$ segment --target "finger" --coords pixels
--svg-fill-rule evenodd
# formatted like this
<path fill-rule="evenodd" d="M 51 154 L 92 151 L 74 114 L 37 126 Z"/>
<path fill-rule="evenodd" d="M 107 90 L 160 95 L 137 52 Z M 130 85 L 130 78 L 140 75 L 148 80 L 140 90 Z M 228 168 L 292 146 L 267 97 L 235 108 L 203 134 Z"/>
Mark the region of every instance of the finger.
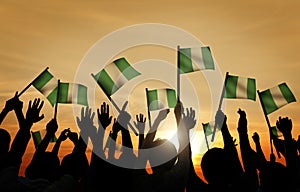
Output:
<path fill-rule="evenodd" d="M 105 105 L 103 105 L 105 104 L 101 105 L 101 113 L 102 115 L 105 111 Z"/>
<path fill-rule="evenodd" d="M 95 112 L 93 112 L 91 116 L 92 121 L 93 120 L 95 115 Z"/>
<path fill-rule="evenodd" d="M 127 107 L 128 101 L 126 101 L 123 106 L 122 109 L 122 111 L 125 111 L 126 107 Z"/>
<path fill-rule="evenodd" d="M 109 105 L 107 103 L 106 108 L 106 113 L 109 114 Z"/>
<path fill-rule="evenodd" d="M 143 121 L 144 124 L 146 120 L 146 116 Z"/>
<path fill-rule="evenodd" d="M 44 104 L 44 101 L 42 101 L 38 107 L 37 109 L 39 112 L 42 108 Z"/>
<path fill-rule="evenodd" d="M 82 107 L 81 112 L 81 118 L 84 117 L 84 107 Z"/>
<path fill-rule="evenodd" d="M 91 116 L 92 114 L 92 108 L 88 108 L 88 116 Z"/>
<path fill-rule="evenodd" d="M 136 120 L 139 121 L 139 118 L 137 114 L 136 116 Z"/>
<path fill-rule="evenodd" d="M 18 97 L 18 91 L 16 91 L 14 97 Z"/>
<path fill-rule="evenodd" d="M 38 121 L 42 120 L 44 118 L 44 114 L 42 114 L 38 119 Z"/>

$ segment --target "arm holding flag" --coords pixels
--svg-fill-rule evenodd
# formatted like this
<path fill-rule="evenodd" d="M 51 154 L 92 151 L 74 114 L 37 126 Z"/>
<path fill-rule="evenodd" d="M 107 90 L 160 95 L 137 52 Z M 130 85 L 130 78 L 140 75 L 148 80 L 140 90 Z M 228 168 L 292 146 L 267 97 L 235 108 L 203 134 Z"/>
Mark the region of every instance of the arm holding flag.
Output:
<path fill-rule="evenodd" d="M 67 128 L 63 130 L 60 135 L 57 139 L 54 146 L 52 150 L 52 153 L 56 155 L 57 157 L 61 143 L 67 139 L 68 135 L 69 131 L 70 133 L 70 128 Z"/>
<path fill-rule="evenodd" d="M 19 100 L 18 96 L 18 92 L 16 92 L 14 97 L 13 97 L 6 101 L 6 103 L 0 114 L 0 124 L 2 123 L 7 114 L 15 108 L 17 104 L 17 100 Z"/>

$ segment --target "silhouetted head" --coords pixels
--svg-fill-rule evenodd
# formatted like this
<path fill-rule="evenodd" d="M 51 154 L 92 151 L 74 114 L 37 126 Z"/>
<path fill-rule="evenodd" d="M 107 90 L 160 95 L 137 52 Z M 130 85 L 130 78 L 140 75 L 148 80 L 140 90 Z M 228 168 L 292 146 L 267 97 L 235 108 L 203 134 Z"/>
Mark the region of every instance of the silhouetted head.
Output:
<path fill-rule="evenodd" d="M 151 148 L 151 153 L 148 154 L 149 162 L 152 168 L 154 174 L 155 173 L 160 173 L 171 169 L 174 165 L 177 159 L 177 150 L 174 144 L 168 140 L 166 139 L 157 139 L 152 143 Z"/>
<path fill-rule="evenodd" d="M 232 183 L 232 180 L 234 176 L 232 174 L 232 166 L 230 162 L 231 162 L 229 158 L 230 158 L 224 150 L 224 149 L 215 147 L 208 150 L 203 156 L 201 162 L 201 168 L 204 176 L 206 180 L 209 184 L 216 185 L 226 185 Z"/>
<path fill-rule="evenodd" d="M 11 137 L 8 131 L 2 128 L 0 128 L 0 158 L 4 155 L 8 153 L 10 145 L 11 139 Z"/>
<path fill-rule="evenodd" d="M 276 162 L 268 162 L 264 168 L 259 172 L 260 181 L 261 185 L 261 189 L 264 191 L 270 191 L 274 192 L 281 191 L 288 191 L 288 187 L 290 186 L 289 181 L 289 179 L 286 167 L 280 163 Z"/>
<path fill-rule="evenodd" d="M 70 153 L 63 157 L 61 164 L 61 168 L 62 174 L 68 174 L 72 176 L 78 181 L 87 176 L 89 169 L 89 164 L 86 155 L 82 154 Z"/>
<path fill-rule="evenodd" d="M 60 162 L 58 156 L 50 152 L 45 152 L 43 153 L 42 153 L 38 156 L 32 160 L 28 167 L 26 168 L 25 173 L 26 177 L 30 178 L 31 179 L 36 179 L 43 178 L 48 180 L 51 182 L 56 181 L 54 180 L 58 179 L 60 170 Z"/>

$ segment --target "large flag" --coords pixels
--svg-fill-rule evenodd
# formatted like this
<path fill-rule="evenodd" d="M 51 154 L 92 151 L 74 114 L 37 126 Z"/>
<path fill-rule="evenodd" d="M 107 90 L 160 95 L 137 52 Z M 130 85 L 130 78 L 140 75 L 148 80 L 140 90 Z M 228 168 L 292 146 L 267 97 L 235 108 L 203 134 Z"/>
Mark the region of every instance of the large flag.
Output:
<path fill-rule="evenodd" d="M 59 92 L 58 103 L 65 103 L 78 104 L 86 106 L 88 106 L 87 91 L 87 87 L 84 85 L 76 83 L 68 83 L 60 82 L 59 87 Z"/>
<path fill-rule="evenodd" d="M 147 103 L 149 111 L 151 111 L 169 108 L 173 108 L 175 107 L 177 103 L 177 99 L 175 90 L 174 89 L 170 89 L 166 88 L 165 89 L 161 89 L 147 90 L 146 94 L 147 98 Z"/>
<path fill-rule="evenodd" d="M 256 99 L 256 83 L 255 79 L 251 78 L 236 76 L 230 75 L 226 75 L 225 85 L 225 89 L 224 98 L 243 99 L 257 100 Z"/>
<path fill-rule="evenodd" d="M 56 102 L 57 93 L 57 89 L 58 81 L 48 70 L 44 70 L 39 76 L 35 78 L 31 84 L 32 85 L 46 97 L 52 106 L 54 106 Z"/>
<path fill-rule="evenodd" d="M 41 142 L 45 136 L 46 134 L 46 129 L 41 129 L 43 130 L 33 131 L 31 132 L 33 140 L 35 147 L 36 149 L 38 146 Z M 50 142 L 56 142 L 57 140 L 56 136 L 55 136 L 51 138 Z"/>
<path fill-rule="evenodd" d="M 266 90 L 259 93 L 262 106 L 266 115 L 267 115 L 288 104 L 296 101 L 295 97 L 290 89 L 286 83 L 282 83 L 278 85 Z"/>
<path fill-rule="evenodd" d="M 214 60 L 211 53 L 210 47 L 206 46 L 202 46 L 204 47 L 183 48 L 179 48 L 178 53 L 178 66 L 180 70 L 180 73 L 188 73 L 201 70 L 214 70 L 215 68 Z"/>
<path fill-rule="evenodd" d="M 98 72 L 94 77 L 98 84 L 109 98 L 112 95 L 125 84 L 132 79 L 137 76 L 141 74 L 141 73 L 134 69 L 128 62 L 125 58 L 119 58 L 106 66 L 99 72 Z"/>

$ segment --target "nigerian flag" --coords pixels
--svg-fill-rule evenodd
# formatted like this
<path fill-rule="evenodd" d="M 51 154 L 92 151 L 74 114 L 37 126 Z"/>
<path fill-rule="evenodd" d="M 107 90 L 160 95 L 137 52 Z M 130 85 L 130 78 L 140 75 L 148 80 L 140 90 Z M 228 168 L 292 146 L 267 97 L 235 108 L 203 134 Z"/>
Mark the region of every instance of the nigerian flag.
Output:
<path fill-rule="evenodd" d="M 42 130 L 35 131 L 31 131 L 32 136 L 35 147 L 36 149 L 38 146 L 41 142 L 45 136 L 46 134 L 46 129 L 42 129 Z M 56 142 L 57 139 L 55 135 L 53 135 L 55 136 L 51 138 L 50 142 Z"/>
<path fill-rule="evenodd" d="M 210 48 L 207 46 L 203 46 L 203 47 L 183 48 L 179 48 L 178 53 L 178 66 L 180 70 L 180 73 L 188 73 L 201 70 L 214 70 L 215 68 L 214 60 L 212 56 Z"/>
<path fill-rule="evenodd" d="M 230 75 L 226 75 L 225 84 L 225 89 L 224 98 L 243 99 L 257 100 L 256 99 L 256 83 L 255 79 L 251 78 L 236 76 Z"/>
<path fill-rule="evenodd" d="M 278 85 L 264 91 L 260 92 L 259 91 L 260 99 L 261 103 L 264 111 L 267 115 L 288 104 L 296 101 L 295 97 L 290 89 L 286 83 L 282 83 Z"/>
<path fill-rule="evenodd" d="M 35 78 L 31 84 L 32 85 L 46 97 L 52 106 L 54 106 L 56 102 L 56 100 L 58 80 L 46 69 L 37 77 Z"/>
<path fill-rule="evenodd" d="M 211 126 L 210 123 L 202 123 L 203 128 L 205 136 L 208 136 L 213 134 L 213 131 Z"/>
<path fill-rule="evenodd" d="M 177 99 L 175 90 L 174 89 L 170 89 L 166 88 L 164 89 L 160 89 L 148 90 L 147 88 L 146 92 L 147 100 L 148 110 L 151 111 L 169 108 L 173 108 L 175 107 L 177 103 Z"/>
<path fill-rule="evenodd" d="M 86 106 L 88 106 L 87 91 L 87 87 L 84 85 L 76 83 L 68 83 L 60 82 L 59 87 L 59 94 L 57 102 L 60 103 L 67 103 L 78 104 Z"/>
<path fill-rule="evenodd" d="M 109 98 L 112 95 L 120 88 L 129 81 L 135 77 L 141 74 L 131 66 L 125 58 L 119 58 L 106 66 L 99 72 L 94 76 L 94 77 L 98 84 Z"/>

